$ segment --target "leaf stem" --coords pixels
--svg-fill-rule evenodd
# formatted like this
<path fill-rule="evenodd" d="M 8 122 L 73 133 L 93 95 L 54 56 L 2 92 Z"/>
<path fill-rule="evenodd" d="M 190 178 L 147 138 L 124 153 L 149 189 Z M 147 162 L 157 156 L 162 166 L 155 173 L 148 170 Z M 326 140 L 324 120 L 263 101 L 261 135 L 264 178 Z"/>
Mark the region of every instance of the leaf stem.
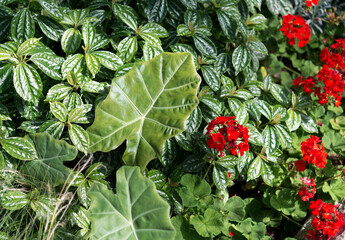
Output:
<path fill-rule="evenodd" d="M 340 174 L 329 178 L 325 180 L 320 183 L 317 184 L 320 185 L 316 188 L 318 189 L 322 187 L 323 183 L 327 182 L 336 178 L 342 175 L 343 174 Z"/>
<path fill-rule="evenodd" d="M 303 74 L 299 73 L 291 68 L 290 68 L 285 65 L 284 66 L 285 69 L 290 71 L 291 72 L 296 74 L 300 76 Z"/>
<path fill-rule="evenodd" d="M 285 213 L 280 212 L 280 214 L 290 221 L 294 223 L 302 228 L 304 226 L 299 223 L 295 221 L 289 217 L 284 214 Z"/>
<path fill-rule="evenodd" d="M 202 179 L 203 181 L 205 179 L 208 173 L 211 168 L 212 164 L 213 166 L 214 158 L 212 158 L 212 160 L 207 170 Z"/>

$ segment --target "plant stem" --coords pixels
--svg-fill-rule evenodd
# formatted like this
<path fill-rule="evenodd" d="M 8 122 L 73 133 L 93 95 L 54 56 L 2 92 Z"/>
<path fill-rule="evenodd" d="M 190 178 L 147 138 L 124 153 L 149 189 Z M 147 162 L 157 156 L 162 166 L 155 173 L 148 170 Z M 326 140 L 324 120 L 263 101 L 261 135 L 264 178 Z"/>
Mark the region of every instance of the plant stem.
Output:
<path fill-rule="evenodd" d="M 323 183 L 327 182 L 336 178 L 342 175 L 343 174 L 340 174 L 329 178 L 325 180 L 320 183 L 317 184 L 320 185 L 316 188 L 318 189 L 322 187 Z"/>
<path fill-rule="evenodd" d="M 301 75 L 301 73 L 299 73 L 296 71 L 284 65 L 284 67 L 286 70 L 290 70 L 289 71 L 298 75 Z"/>
<path fill-rule="evenodd" d="M 279 213 L 290 221 L 301 227 L 302 227 L 304 226 L 300 224 L 289 217 L 284 214 L 284 213 L 281 212 Z"/>
<path fill-rule="evenodd" d="M 203 181 L 205 179 L 208 173 L 211 168 L 212 164 L 213 165 L 214 160 L 212 157 L 212 160 L 205 174 L 202 179 Z"/>

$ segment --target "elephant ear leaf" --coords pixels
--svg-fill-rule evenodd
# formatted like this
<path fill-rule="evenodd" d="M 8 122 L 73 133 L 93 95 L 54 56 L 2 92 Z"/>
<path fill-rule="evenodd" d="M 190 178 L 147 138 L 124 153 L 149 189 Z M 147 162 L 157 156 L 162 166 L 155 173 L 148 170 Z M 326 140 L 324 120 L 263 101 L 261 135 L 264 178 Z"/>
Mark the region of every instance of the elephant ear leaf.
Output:
<path fill-rule="evenodd" d="M 148 61 L 135 64 L 131 70 L 127 74 L 113 80 L 109 94 L 103 102 L 97 105 L 95 112 L 95 120 L 92 126 L 87 129 L 90 137 L 90 152 L 100 151 L 107 152 L 116 148 L 120 145 L 127 139 L 127 146 L 123 159 L 127 165 L 139 165 L 143 171 L 149 161 L 155 158 L 161 153 L 164 142 L 168 139 L 182 132 L 185 128 L 185 122 L 187 118 L 193 110 L 198 105 L 197 90 L 201 79 L 195 70 L 193 59 L 191 53 L 163 53 L 158 56 Z"/>
<path fill-rule="evenodd" d="M 91 199 L 91 205 L 87 214 L 91 222 L 92 228 L 90 235 L 90 239 L 102 239 L 106 240 L 117 239 L 130 239 L 151 240 L 156 239 L 173 240 L 175 235 L 175 230 L 171 222 L 169 213 L 170 209 L 169 204 L 162 199 L 156 191 L 154 184 L 152 181 L 144 177 L 140 172 L 139 167 L 124 166 L 117 171 L 116 195 L 104 185 L 100 183 L 94 183 L 91 188 L 88 194 Z"/>
<path fill-rule="evenodd" d="M 35 147 L 37 152 L 38 158 L 31 161 L 26 161 L 23 166 L 22 171 L 29 176 L 30 176 L 45 183 L 50 183 L 53 187 L 63 184 L 66 180 L 71 172 L 71 170 L 62 163 L 68 161 L 74 160 L 76 157 L 78 152 L 76 148 L 63 140 L 58 140 L 46 133 L 36 133 L 32 135 L 26 135 L 24 139 L 31 141 Z"/>

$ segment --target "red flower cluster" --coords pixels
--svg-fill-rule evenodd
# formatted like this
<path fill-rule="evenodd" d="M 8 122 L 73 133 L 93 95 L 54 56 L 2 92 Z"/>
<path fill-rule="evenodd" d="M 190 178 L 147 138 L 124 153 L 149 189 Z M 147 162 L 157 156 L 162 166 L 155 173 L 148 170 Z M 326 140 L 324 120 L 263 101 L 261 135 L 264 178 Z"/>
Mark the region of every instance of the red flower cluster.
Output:
<path fill-rule="evenodd" d="M 235 117 L 228 117 L 220 116 L 210 122 L 207 128 L 207 134 L 209 138 L 207 141 L 207 145 L 211 148 L 215 149 L 215 150 L 220 152 L 220 156 L 225 156 L 224 150 L 229 150 L 232 155 L 237 155 L 237 150 L 239 151 L 241 156 L 249 149 L 248 141 L 249 137 L 248 132 L 248 128 L 244 127 L 236 122 Z"/>
<path fill-rule="evenodd" d="M 301 197 L 302 201 L 309 201 L 309 199 L 313 198 L 316 192 L 315 183 L 314 179 L 313 177 L 311 181 L 308 177 L 303 177 L 305 178 L 301 178 L 302 182 L 307 186 L 301 187 L 300 186 L 300 190 L 298 192 L 299 196 Z"/>
<path fill-rule="evenodd" d="M 313 3 L 315 6 L 317 5 L 319 0 L 306 0 L 306 4 L 308 7 L 312 7 Z"/>
<path fill-rule="evenodd" d="M 306 163 L 302 160 L 298 160 L 294 162 L 294 166 L 295 165 L 297 170 L 301 172 L 303 172 L 306 168 Z"/>
<path fill-rule="evenodd" d="M 299 40 L 298 45 L 300 48 L 306 45 L 309 41 L 310 36 L 311 34 L 309 26 L 303 18 L 297 15 L 293 16 L 295 15 L 288 14 L 288 15 L 283 16 L 283 22 L 280 31 L 282 31 L 285 36 L 289 39 L 289 44 L 293 46 L 296 42 L 296 38 Z"/>
<path fill-rule="evenodd" d="M 345 86 L 345 39 L 337 39 L 335 43 L 331 45 L 331 53 L 328 48 L 322 49 L 320 56 L 321 60 L 324 64 L 321 70 L 318 72 L 317 77 L 318 79 L 311 77 L 303 80 L 301 76 L 294 81 L 293 85 L 297 86 L 295 87 L 303 86 L 303 91 L 309 94 L 314 93 L 318 98 L 319 103 L 323 105 L 330 101 L 334 101 L 335 106 L 339 106 L 341 103 L 341 96 L 343 93 Z"/>
<path fill-rule="evenodd" d="M 309 139 L 306 140 L 301 143 L 301 149 L 303 156 L 303 160 L 309 163 L 313 163 L 316 167 L 320 168 L 324 168 L 327 162 L 327 153 L 324 148 L 323 144 L 320 139 L 321 138 L 311 135 Z"/>
<path fill-rule="evenodd" d="M 311 202 L 310 207 L 313 217 L 312 224 L 315 229 L 308 231 L 307 239 L 323 239 L 319 236 L 328 236 L 328 240 L 329 239 L 337 234 L 344 224 L 344 213 L 339 213 L 336 209 L 337 206 L 323 202 L 323 201 L 319 199 Z"/>

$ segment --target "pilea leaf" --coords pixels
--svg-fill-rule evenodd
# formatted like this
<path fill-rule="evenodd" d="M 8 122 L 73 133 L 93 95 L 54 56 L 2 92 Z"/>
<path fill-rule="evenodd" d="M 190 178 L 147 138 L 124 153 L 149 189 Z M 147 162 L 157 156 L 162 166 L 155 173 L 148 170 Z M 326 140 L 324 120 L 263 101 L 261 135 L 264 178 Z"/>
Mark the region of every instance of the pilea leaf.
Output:
<path fill-rule="evenodd" d="M 196 106 L 198 102 L 196 95 L 197 88 L 200 82 L 200 77 L 196 72 L 194 67 L 192 55 L 188 53 L 163 53 L 152 60 L 134 65 L 131 71 L 125 75 L 113 80 L 109 95 L 105 100 L 96 107 L 95 120 L 92 126 L 87 130 L 90 137 L 90 151 L 110 151 L 122 144 L 125 139 L 127 139 L 127 148 L 123 158 L 126 163 L 130 165 L 139 165 L 143 170 L 148 162 L 160 154 L 164 143 L 167 139 L 181 133 L 185 127 L 185 120 Z"/>
<path fill-rule="evenodd" d="M 175 235 L 175 230 L 170 220 L 169 207 L 168 203 L 163 200 L 156 191 L 154 184 L 152 181 L 142 176 L 138 167 L 130 167 L 126 166 L 121 168 L 117 171 L 117 187 L 116 185 L 117 196 L 112 191 L 107 189 L 103 184 L 95 183 L 88 194 L 91 199 L 91 205 L 88 211 L 88 215 L 91 222 L 92 228 L 90 236 L 91 239 L 102 239 L 106 240 L 119 239 L 134 239 L 147 240 L 158 239 L 173 240 Z"/>

